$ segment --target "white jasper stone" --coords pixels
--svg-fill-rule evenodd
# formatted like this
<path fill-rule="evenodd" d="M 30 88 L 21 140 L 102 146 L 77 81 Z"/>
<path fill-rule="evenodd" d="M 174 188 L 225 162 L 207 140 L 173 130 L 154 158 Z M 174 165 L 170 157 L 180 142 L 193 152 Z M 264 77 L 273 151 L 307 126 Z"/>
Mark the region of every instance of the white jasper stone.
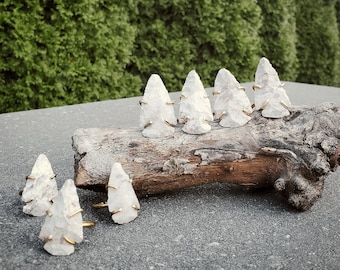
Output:
<path fill-rule="evenodd" d="M 45 242 L 44 249 L 52 255 L 71 255 L 74 251 L 74 244 L 82 242 L 83 238 L 83 228 L 82 223 L 83 221 L 77 191 L 73 180 L 70 179 L 66 180 L 55 199 L 51 208 L 40 231 L 39 238 Z M 70 244 L 67 240 L 73 241 Z"/>
<path fill-rule="evenodd" d="M 156 138 L 168 136 L 174 133 L 175 129 L 174 126 L 178 123 L 175 115 L 173 103 L 170 98 L 167 90 L 160 76 L 156 74 L 152 74 L 149 79 L 146 86 L 143 98 L 140 102 L 141 107 L 140 124 L 141 128 L 143 128 L 143 136 L 152 138 Z"/>
<path fill-rule="evenodd" d="M 27 177 L 26 184 L 23 190 L 22 195 L 22 200 L 26 203 L 23 208 L 23 212 L 35 216 L 41 216 L 46 215 L 46 211 L 49 210 L 52 204 L 52 199 L 57 195 L 58 191 L 54 173 L 52 169 L 51 165 L 48 159 L 44 154 L 40 154 L 37 159 L 32 169 L 31 174 Z"/>
<path fill-rule="evenodd" d="M 238 127 L 244 125 L 252 118 L 248 115 L 252 113 L 252 110 L 250 102 L 244 90 L 236 79 L 231 72 L 224 68 L 219 70 L 215 79 L 213 92 L 214 98 L 214 103 L 213 108 L 215 119 L 219 120 L 219 124 L 224 127 Z"/>
<path fill-rule="evenodd" d="M 192 134 L 201 134 L 209 132 L 211 129 L 209 122 L 213 121 L 213 115 L 212 115 L 210 102 L 206 92 L 198 74 L 193 70 L 188 74 L 182 89 L 181 96 L 179 111 L 179 123 L 184 123 L 182 130 L 187 133 Z"/>
<path fill-rule="evenodd" d="M 291 106 L 291 103 L 282 84 L 276 71 L 272 66 L 270 62 L 264 57 L 260 59 L 255 76 L 255 84 L 254 88 L 255 94 L 255 110 L 262 110 L 262 116 L 269 118 L 280 118 L 289 115 L 290 113 L 287 107 Z"/>
<path fill-rule="evenodd" d="M 112 218 L 115 223 L 122 224 L 128 223 L 132 221 L 137 217 L 140 206 L 139 202 L 134 190 L 130 179 L 123 169 L 120 163 L 114 163 L 111 172 L 108 185 L 108 200 L 107 202 L 110 213 L 112 213 Z"/>

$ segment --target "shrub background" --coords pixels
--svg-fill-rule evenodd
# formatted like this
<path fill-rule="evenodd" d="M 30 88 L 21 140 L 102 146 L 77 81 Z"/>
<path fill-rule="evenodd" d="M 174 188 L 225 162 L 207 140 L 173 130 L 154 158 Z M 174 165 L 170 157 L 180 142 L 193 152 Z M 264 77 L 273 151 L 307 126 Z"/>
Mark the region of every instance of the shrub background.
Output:
<path fill-rule="evenodd" d="M 263 0 L 259 1 L 249 0 L 203 0 L 198 2 L 193 0 L 130 0 L 126 1 L 84 0 L 67 1 L 59 0 L 7 0 L 0 3 L 0 113 L 140 95 L 151 73 L 158 73 L 163 79 L 169 91 L 180 91 L 188 72 L 193 68 L 197 71 L 206 87 L 212 85 L 218 69 L 224 67 L 230 70 L 240 82 L 252 81 L 259 58 L 265 56 L 270 60 L 279 73 L 281 80 L 340 86 L 340 43 L 339 39 L 340 19 L 340 0 Z"/>

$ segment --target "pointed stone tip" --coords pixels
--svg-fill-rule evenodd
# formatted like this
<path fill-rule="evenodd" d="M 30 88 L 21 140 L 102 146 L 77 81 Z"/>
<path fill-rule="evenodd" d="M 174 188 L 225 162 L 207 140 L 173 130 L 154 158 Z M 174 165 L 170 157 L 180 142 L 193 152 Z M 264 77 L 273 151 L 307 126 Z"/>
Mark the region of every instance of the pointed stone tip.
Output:
<path fill-rule="evenodd" d="M 194 70 L 192 70 L 188 73 L 187 77 L 187 81 L 189 79 L 197 81 L 198 79 L 200 82 L 200 77 L 198 73 Z"/>
<path fill-rule="evenodd" d="M 51 166 L 51 165 L 46 155 L 44 154 L 40 154 L 37 159 L 36 162 L 36 164 L 41 163 L 39 164 L 44 164 L 46 166 Z"/>
<path fill-rule="evenodd" d="M 276 71 L 268 59 L 264 57 L 262 57 L 259 62 L 257 68 L 256 73 L 256 77 L 262 76 L 266 74 L 273 75 L 277 75 L 277 73 Z"/>
<path fill-rule="evenodd" d="M 270 64 L 270 62 L 266 57 L 262 57 L 259 62 L 259 64 Z"/>
<path fill-rule="evenodd" d="M 239 83 L 235 77 L 230 71 L 225 68 L 223 68 L 219 70 L 216 76 L 215 81 L 216 82 L 220 81 L 224 81 L 226 83 L 230 82 L 235 83 Z"/>
<path fill-rule="evenodd" d="M 123 170 L 121 163 L 117 162 L 115 162 L 114 164 L 113 162 L 112 169 L 113 170 L 120 171 L 124 171 Z"/>
<path fill-rule="evenodd" d="M 164 82 L 163 81 L 161 77 L 157 74 L 152 74 L 149 78 L 146 85 L 145 90 L 146 92 L 148 88 L 159 87 L 160 87 L 160 86 L 165 88 Z"/>
<path fill-rule="evenodd" d="M 148 81 L 162 81 L 161 77 L 157 74 L 153 74 L 149 77 Z"/>
<path fill-rule="evenodd" d="M 182 89 L 182 93 L 183 91 L 185 92 L 189 90 L 189 92 L 193 90 L 196 92 L 198 87 L 200 89 L 197 91 L 202 91 L 202 88 L 204 91 L 204 87 L 199 75 L 198 74 L 195 70 L 191 70 L 188 74 L 186 78 L 185 82 Z"/>
<path fill-rule="evenodd" d="M 74 195 L 75 192 L 76 196 L 78 196 L 77 194 L 77 190 L 75 185 L 74 180 L 70 179 L 67 179 L 62 186 L 60 190 L 60 192 L 66 194 L 64 193 L 69 194 L 70 194 L 70 193 Z"/>

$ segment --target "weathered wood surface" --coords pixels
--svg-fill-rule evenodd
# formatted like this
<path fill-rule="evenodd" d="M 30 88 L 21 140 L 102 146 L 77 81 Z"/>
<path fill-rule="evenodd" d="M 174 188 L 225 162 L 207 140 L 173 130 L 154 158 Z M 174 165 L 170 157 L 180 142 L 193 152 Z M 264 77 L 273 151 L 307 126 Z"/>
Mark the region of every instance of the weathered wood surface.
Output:
<path fill-rule="evenodd" d="M 308 210 L 321 195 L 324 181 L 331 172 L 336 170 L 339 163 L 340 145 L 340 110 L 338 106 L 331 103 L 324 103 L 314 107 L 290 107 L 290 115 L 281 119 L 271 119 L 263 118 L 259 111 L 254 111 L 250 122 L 243 127 L 235 128 L 223 128 L 212 122 L 212 131 L 203 135 L 189 135 L 182 132 L 180 125 L 173 136 L 161 139 L 144 138 L 139 129 L 118 129 L 114 128 L 98 129 L 78 129 L 72 138 L 75 155 L 75 178 L 77 187 L 104 191 L 108 180 L 113 162 L 120 162 L 132 179 L 134 189 L 139 197 L 214 182 L 236 183 L 242 185 L 256 187 L 272 187 L 287 197 L 289 203 L 294 207 L 300 210 Z"/>

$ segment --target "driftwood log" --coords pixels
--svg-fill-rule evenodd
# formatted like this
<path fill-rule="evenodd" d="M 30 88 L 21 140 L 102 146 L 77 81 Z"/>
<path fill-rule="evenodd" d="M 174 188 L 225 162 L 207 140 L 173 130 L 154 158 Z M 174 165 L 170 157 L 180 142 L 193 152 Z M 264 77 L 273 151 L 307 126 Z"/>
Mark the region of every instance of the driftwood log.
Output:
<path fill-rule="evenodd" d="M 288 199 L 288 203 L 297 209 L 304 211 L 310 208 L 322 194 L 324 181 L 331 172 L 335 171 L 340 161 L 340 107 L 331 103 L 324 103 L 314 107 L 291 107 L 289 116 L 279 119 L 268 119 L 261 116 L 261 112 L 255 111 L 251 114 L 252 118 L 245 126 L 237 128 L 222 128 L 216 123 L 212 123 L 212 131 L 203 135 L 191 135 L 183 133 L 179 125 L 174 135 L 168 138 L 154 139 L 142 137 L 140 129 L 118 129 L 114 128 L 98 129 L 78 129 L 72 138 L 75 155 L 75 178 L 77 187 L 104 191 L 108 180 L 113 162 L 120 162 L 125 171 L 130 175 L 135 191 L 139 197 L 166 192 L 183 188 L 216 182 L 234 183 L 250 187 L 272 187 Z"/>

